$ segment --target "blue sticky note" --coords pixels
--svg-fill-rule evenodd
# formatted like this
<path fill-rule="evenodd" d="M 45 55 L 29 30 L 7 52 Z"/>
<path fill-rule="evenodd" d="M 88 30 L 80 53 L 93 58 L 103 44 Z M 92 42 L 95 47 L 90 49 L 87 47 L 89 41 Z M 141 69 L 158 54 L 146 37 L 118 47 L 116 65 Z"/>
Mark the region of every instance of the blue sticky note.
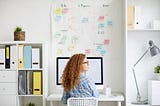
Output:
<path fill-rule="evenodd" d="M 102 49 L 102 46 L 100 45 L 98 46 L 97 46 L 96 50 L 99 51 L 103 50 Z"/>
<path fill-rule="evenodd" d="M 88 21 L 88 17 L 83 17 L 81 21 L 83 23 L 88 23 L 89 19 Z"/>
<path fill-rule="evenodd" d="M 56 22 L 60 21 L 62 17 L 60 16 L 55 16 L 55 20 Z"/>
<path fill-rule="evenodd" d="M 106 53 L 106 49 L 105 51 L 104 49 L 100 51 L 101 56 L 102 55 L 105 55 Z"/>
<path fill-rule="evenodd" d="M 113 23 L 110 19 L 107 23 L 108 26 L 112 26 L 113 24 Z"/>
<path fill-rule="evenodd" d="M 100 29 L 105 27 L 105 24 L 103 23 L 99 23 L 98 28 L 100 28 Z"/>

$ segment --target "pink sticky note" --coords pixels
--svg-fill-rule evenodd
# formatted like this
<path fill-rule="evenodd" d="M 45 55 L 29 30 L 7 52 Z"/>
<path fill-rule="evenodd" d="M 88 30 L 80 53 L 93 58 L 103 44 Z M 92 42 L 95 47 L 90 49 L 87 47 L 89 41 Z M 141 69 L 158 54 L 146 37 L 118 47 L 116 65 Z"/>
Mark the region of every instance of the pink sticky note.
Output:
<path fill-rule="evenodd" d="M 63 10 L 62 10 L 65 15 L 66 12 L 67 14 L 69 9 L 68 8 L 63 8 Z"/>
<path fill-rule="evenodd" d="M 99 16 L 98 20 L 101 21 L 105 20 L 104 19 L 104 16 Z"/>
<path fill-rule="evenodd" d="M 108 45 L 110 42 L 110 40 L 106 39 L 104 41 L 104 45 Z"/>
<path fill-rule="evenodd" d="M 90 54 L 90 49 L 86 49 L 85 52 L 85 54 L 88 54 L 86 55 Z"/>

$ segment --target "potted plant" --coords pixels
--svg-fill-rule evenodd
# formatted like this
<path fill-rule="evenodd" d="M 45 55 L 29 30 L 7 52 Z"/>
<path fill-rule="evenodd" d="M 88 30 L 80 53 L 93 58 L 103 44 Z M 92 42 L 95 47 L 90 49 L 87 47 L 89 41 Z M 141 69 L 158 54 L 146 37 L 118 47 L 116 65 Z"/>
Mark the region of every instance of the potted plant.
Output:
<path fill-rule="evenodd" d="M 30 102 L 31 103 L 29 103 L 25 106 L 35 106 L 35 104 Z"/>
<path fill-rule="evenodd" d="M 156 65 L 158 66 L 154 67 L 154 72 L 156 76 L 156 79 L 160 80 L 160 65 Z"/>
<path fill-rule="evenodd" d="M 14 31 L 14 41 L 24 41 L 25 39 L 25 32 L 21 30 L 23 29 L 19 26 L 17 26 Z"/>

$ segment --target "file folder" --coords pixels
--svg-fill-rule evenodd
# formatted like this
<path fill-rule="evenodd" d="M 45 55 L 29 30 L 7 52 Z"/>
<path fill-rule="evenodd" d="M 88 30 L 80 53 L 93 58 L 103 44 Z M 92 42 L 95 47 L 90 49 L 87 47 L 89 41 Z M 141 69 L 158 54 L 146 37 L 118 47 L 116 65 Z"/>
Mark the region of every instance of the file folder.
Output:
<path fill-rule="evenodd" d="M 18 67 L 19 69 L 23 69 L 24 67 L 24 57 L 23 59 L 24 53 L 24 45 L 18 45 Z"/>
<path fill-rule="evenodd" d="M 5 69 L 5 48 L 0 48 L 0 69 Z"/>
<path fill-rule="evenodd" d="M 22 70 L 21 69 L 18 73 L 18 94 L 21 95 L 25 95 L 26 93 L 26 71 Z"/>
<path fill-rule="evenodd" d="M 144 29 L 144 26 L 142 20 L 142 15 L 141 6 L 135 6 L 135 29 Z"/>
<path fill-rule="evenodd" d="M 24 68 L 26 69 L 27 68 L 31 68 L 32 60 L 32 47 L 30 46 L 24 46 Z"/>
<path fill-rule="evenodd" d="M 10 68 L 10 45 L 6 45 L 5 48 L 5 68 L 8 69 Z"/>
<path fill-rule="evenodd" d="M 29 70 L 28 72 L 27 70 L 27 94 L 33 94 L 33 71 Z"/>
<path fill-rule="evenodd" d="M 36 95 L 41 95 L 42 93 L 42 73 L 39 71 L 34 71 L 33 74 L 33 94 Z"/>
<path fill-rule="evenodd" d="M 40 49 L 38 48 L 32 48 L 32 68 L 36 69 L 39 68 L 40 68 Z"/>
<path fill-rule="evenodd" d="M 128 26 L 128 29 L 134 29 L 134 6 L 128 6 L 128 24 L 127 22 Z"/>
<path fill-rule="evenodd" d="M 17 49 L 16 45 L 11 45 L 10 48 L 10 57 L 11 65 L 11 69 L 17 69 L 17 56 L 14 54 L 17 54 Z"/>

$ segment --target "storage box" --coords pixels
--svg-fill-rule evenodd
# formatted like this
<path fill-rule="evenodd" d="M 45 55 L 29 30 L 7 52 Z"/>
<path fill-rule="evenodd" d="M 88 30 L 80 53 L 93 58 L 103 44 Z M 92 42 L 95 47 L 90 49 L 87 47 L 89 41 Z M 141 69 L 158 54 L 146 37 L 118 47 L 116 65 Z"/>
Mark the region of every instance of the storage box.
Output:
<path fill-rule="evenodd" d="M 150 80 L 148 83 L 148 96 L 149 104 L 152 105 L 156 105 L 160 106 L 160 98 L 159 100 L 160 96 L 160 81 L 156 80 Z"/>
<path fill-rule="evenodd" d="M 160 30 L 160 20 L 153 20 L 152 25 L 151 23 L 152 29 L 156 30 Z"/>

